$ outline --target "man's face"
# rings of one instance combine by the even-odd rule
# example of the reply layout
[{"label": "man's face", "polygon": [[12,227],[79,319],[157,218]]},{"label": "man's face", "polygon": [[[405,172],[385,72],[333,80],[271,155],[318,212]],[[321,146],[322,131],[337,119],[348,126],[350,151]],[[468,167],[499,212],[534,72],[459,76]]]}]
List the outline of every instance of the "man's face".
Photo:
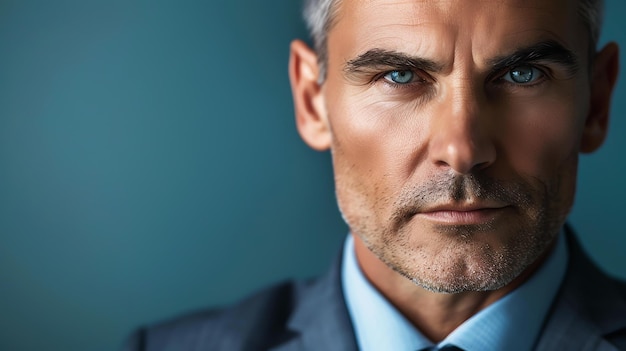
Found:
[{"label": "man's face", "polygon": [[578,156],[590,109],[589,33],[578,17],[576,1],[564,0],[422,0],[343,0],[328,39],[328,75],[321,89],[324,120],[328,124],[338,200],[343,215],[352,230],[379,259],[398,272],[429,290],[445,292],[492,290],[508,284],[550,248],[573,203]]}]

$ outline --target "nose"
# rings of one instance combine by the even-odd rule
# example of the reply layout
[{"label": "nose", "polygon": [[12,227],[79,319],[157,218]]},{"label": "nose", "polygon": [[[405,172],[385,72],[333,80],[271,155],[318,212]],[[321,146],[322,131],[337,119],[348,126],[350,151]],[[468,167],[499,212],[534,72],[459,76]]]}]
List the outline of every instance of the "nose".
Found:
[{"label": "nose", "polygon": [[429,144],[429,156],[432,162],[439,168],[449,168],[460,174],[467,174],[485,168],[494,163],[496,156],[496,149],[491,131],[495,128],[489,114],[486,99],[469,87],[455,89],[454,94],[450,94],[449,99],[442,99],[438,112],[431,122],[431,136]]}]

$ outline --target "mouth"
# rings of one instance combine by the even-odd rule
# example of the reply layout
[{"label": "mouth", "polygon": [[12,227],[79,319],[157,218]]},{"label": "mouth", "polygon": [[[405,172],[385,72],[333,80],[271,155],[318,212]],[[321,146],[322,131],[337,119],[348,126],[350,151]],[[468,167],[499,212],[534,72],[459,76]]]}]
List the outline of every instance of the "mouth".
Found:
[{"label": "mouth", "polygon": [[417,216],[440,224],[457,225],[476,225],[485,224],[491,222],[497,217],[503,214],[509,207],[508,205],[490,204],[472,204],[470,205],[447,205],[437,206],[418,212]]}]

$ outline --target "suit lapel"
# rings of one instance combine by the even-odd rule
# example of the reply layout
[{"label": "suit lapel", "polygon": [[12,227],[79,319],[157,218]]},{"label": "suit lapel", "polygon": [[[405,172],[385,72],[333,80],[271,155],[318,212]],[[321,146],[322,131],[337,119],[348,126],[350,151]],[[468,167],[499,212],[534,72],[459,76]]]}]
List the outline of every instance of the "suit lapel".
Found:
[{"label": "suit lapel", "polygon": [[618,293],[615,282],[609,278],[592,263],[577,242],[570,229],[566,227],[570,256],[569,268],[564,281],[537,345],[536,351],[562,350],[614,351],[618,349],[604,338],[608,335],[617,332],[626,328],[626,302],[623,296]]},{"label": "suit lapel", "polygon": [[603,338],[604,333],[594,325],[590,323],[588,319],[581,315],[571,306],[566,303],[559,302],[556,307],[539,339],[536,349],[538,351],[567,350],[596,351],[617,351],[617,349]]},{"label": "suit lapel", "polygon": [[357,348],[352,325],[342,292],[341,271],[342,258],[341,254],[327,274],[311,284],[300,288],[296,293],[296,307],[288,324],[289,329],[295,333],[293,337],[272,349],[274,351],[318,350],[333,351],[357,351]]}]

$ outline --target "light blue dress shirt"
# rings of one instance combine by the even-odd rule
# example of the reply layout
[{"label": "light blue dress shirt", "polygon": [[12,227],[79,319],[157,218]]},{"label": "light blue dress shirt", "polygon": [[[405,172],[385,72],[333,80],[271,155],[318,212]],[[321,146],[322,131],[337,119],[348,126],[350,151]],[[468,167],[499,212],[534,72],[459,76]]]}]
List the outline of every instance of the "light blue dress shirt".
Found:
[{"label": "light blue dress shirt", "polygon": [[[437,345],[453,344],[467,351],[526,351],[531,350],[537,339],[544,321],[565,274],[569,254],[562,231],[558,238],[556,247],[544,263],[524,284],[470,318],[462,324]],[[353,237],[349,234],[344,246],[344,253],[342,265],[342,285],[348,310],[353,324],[359,349],[363,351],[414,351],[435,345],[424,336],[390,303],[377,290],[365,277],[359,267],[354,250]]]}]

